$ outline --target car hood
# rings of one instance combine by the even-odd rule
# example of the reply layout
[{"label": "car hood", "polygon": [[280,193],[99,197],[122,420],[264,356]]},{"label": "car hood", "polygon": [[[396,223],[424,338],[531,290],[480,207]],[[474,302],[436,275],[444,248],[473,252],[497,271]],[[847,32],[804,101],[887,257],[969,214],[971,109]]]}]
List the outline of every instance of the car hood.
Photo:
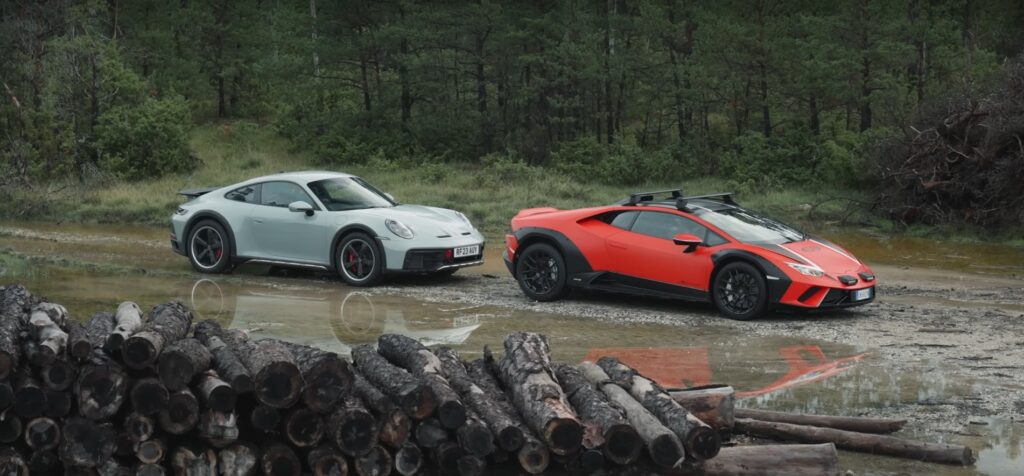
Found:
[{"label": "car hood", "polygon": [[447,209],[417,205],[403,205],[392,207],[367,210],[387,219],[393,219],[401,222],[412,229],[418,236],[437,237],[460,236],[469,234],[473,232],[473,228],[456,215],[455,211]]},{"label": "car hood", "polygon": [[759,245],[762,247],[791,259],[795,262],[817,267],[829,274],[854,274],[864,268],[864,264],[850,253],[840,247],[825,240],[814,238],[778,245]]}]

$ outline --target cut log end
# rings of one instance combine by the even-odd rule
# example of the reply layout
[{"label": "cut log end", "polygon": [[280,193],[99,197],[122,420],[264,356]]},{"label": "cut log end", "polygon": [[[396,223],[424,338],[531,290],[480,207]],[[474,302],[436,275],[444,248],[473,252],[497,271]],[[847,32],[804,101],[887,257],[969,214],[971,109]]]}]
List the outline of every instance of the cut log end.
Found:
[{"label": "cut log end", "polygon": [[361,455],[370,450],[377,442],[377,423],[371,414],[365,411],[349,411],[335,430],[335,442],[343,453],[350,455]]},{"label": "cut log end", "polygon": [[299,397],[303,383],[301,373],[293,363],[285,362],[274,362],[264,367],[256,377],[254,384],[254,390],[259,401],[266,405],[277,408],[287,408],[295,404]]},{"label": "cut log end", "polygon": [[3,411],[0,411],[0,443],[8,444],[17,441],[22,434],[23,424],[21,418],[14,414],[13,411],[7,410]]},{"label": "cut log end", "polygon": [[264,448],[261,460],[261,467],[264,473],[270,475],[281,476],[300,475],[302,467],[297,455],[289,448],[283,444],[273,443]]},{"label": "cut log end", "polygon": [[521,447],[524,443],[525,439],[522,429],[514,426],[510,426],[502,429],[497,437],[498,446],[504,450],[510,452],[515,451]]},{"label": "cut log end", "polygon": [[677,438],[669,434],[664,434],[659,436],[649,443],[649,450],[652,461],[657,465],[664,468],[673,468],[683,459],[685,455],[680,446]]},{"label": "cut log end", "polygon": [[558,418],[550,420],[544,434],[544,438],[552,452],[558,455],[564,455],[573,453],[580,447],[583,437],[583,432],[582,427],[577,420],[565,418]]},{"label": "cut log end", "polygon": [[56,448],[60,439],[60,429],[57,422],[49,418],[41,417],[33,420],[28,423],[25,428],[25,443],[32,449],[36,451],[50,450]]},{"label": "cut log end", "polygon": [[550,462],[550,455],[548,449],[535,439],[531,439],[526,441],[517,453],[517,458],[522,469],[531,474],[540,474],[546,470]]},{"label": "cut log end", "polygon": [[386,476],[392,473],[393,463],[390,453],[381,446],[375,446],[365,454],[356,458],[354,464],[357,474],[361,476]]},{"label": "cut log end", "polygon": [[131,391],[130,397],[134,411],[146,415],[151,415],[159,413],[162,409],[166,408],[170,394],[167,388],[155,378],[146,378],[136,382]]},{"label": "cut log end", "polygon": [[419,385],[410,385],[402,389],[399,404],[410,416],[416,420],[422,420],[433,414],[437,407],[437,402],[435,397],[428,387]]},{"label": "cut log end", "polygon": [[701,461],[713,458],[718,454],[721,447],[721,439],[719,433],[710,427],[695,427],[687,436],[683,444],[687,451],[687,457],[696,460]]},{"label": "cut log end", "polygon": [[348,473],[348,464],[344,456],[337,449],[330,445],[325,444],[317,447],[310,451],[307,456],[307,463],[313,475],[314,476],[346,476]]},{"label": "cut log end", "polygon": [[259,405],[250,413],[250,420],[254,428],[264,431],[271,431],[280,423],[281,417],[280,412],[275,408],[263,405]]},{"label": "cut log end", "polygon": [[450,400],[442,403],[437,409],[438,418],[445,427],[449,429],[457,429],[464,425],[466,421],[466,410],[463,404],[456,400]]},{"label": "cut log end", "polygon": [[395,471],[404,476],[410,476],[418,473],[423,465],[423,456],[419,447],[413,444],[406,444],[397,450],[394,456],[394,467]]},{"label": "cut log end", "polygon": [[165,458],[166,447],[161,440],[149,440],[138,443],[136,451],[136,456],[140,462],[147,464],[157,464]]},{"label": "cut log end", "polygon": [[122,354],[123,362],[129,367],[135,369],[142,369],[152,364],[156,359],[158,355],[158,350],[154,344],[143,336],[128,338],[122,345]]},{"label": "cut log end", "polygon": [[593,474],[605,467],[605,459],[604,455],[601,451],[594,449],[589,449],[587,450],[583,450],[579,457],[580,468],[587,474]]},{"label": "cut log end", "polygon": [[286,418],[284,424],[284,434],[293,445],[300,447],[311,447],[319,443],[324,433],[324,422],[320,415],[307,408],[301,408],[290,413]]},{"label": "cut log end", "polygon": [[643,441],[633,427],[628,425],[615,425],[605,432],[605,443],[603,447],[604,453],[608,460],[616,464],[625,465],[635,462],[639,458],[642,453],[643,447]]}]

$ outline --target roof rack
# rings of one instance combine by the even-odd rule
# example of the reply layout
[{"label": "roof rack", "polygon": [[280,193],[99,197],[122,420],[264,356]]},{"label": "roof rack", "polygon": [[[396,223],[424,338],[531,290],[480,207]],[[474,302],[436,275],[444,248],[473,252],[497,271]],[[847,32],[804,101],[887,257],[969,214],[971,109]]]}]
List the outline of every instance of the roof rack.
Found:
[{"label": "roof rack", "polygon": [[682,189],[673,189],[667,190],[631,193],[623,205],[633,206],[641,202],[653,201],[654,195],[661,194],[670,193],[672,199],[678,199],[682,197]]},{"label": "roof rack", "polygon": [[727,204],[735,205],[736,203],[733,198],[733,192],[722,192],[719,193],[700,195],[681,197],[686,200],[697,199],[717,199]]}]

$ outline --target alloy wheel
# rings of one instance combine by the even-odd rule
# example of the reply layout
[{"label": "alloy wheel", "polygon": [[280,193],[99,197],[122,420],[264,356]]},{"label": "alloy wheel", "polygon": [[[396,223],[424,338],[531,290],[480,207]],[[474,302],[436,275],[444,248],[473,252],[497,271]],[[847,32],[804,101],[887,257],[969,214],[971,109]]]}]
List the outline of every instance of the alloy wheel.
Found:
[{"label": "alloy wheel", "polygon": [[741,269],[730,269],[724,279],[720,279],[717,291],[720,304],[730,312],[741,315],[749,312],[757,306],[761,293],[757,278],[746,271]]},{"label": "alloy wheel", "polygon": [[204,269],[211,269],[217,266],[220,262],[223,256],[224,246],[224,241],[220,233],[215,229],[209,226],[203,226],[193,234],[191,242],[191,250],[192,256],[198,266]]},{"label": "alloy wheel", "polygon": [[372,245],[361,239],[357,238],[347,242],[341,251],[340,260],[342,272],[350,279],[354,281],[363,281],[369,278],[373,272],[375,263],[375,253]]},{"label": "alloy wheel", "polygon": [[543,251],[536,251],[523,257],[522,283],[532,292],[538,294],[548,294],[556,285],[560,270],[557,262],[554,257]]}]

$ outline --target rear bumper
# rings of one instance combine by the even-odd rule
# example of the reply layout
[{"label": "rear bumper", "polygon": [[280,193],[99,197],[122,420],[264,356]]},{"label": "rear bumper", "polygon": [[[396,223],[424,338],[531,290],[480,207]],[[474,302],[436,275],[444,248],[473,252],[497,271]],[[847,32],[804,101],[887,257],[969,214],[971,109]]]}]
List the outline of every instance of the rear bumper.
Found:
[{"label": "rear bumper", "polygon": [[503,261],[507,268],[510,273],[515,277],[514,264],[509,254],[509,252],[507,249],[503,252],[502,257]]}]

